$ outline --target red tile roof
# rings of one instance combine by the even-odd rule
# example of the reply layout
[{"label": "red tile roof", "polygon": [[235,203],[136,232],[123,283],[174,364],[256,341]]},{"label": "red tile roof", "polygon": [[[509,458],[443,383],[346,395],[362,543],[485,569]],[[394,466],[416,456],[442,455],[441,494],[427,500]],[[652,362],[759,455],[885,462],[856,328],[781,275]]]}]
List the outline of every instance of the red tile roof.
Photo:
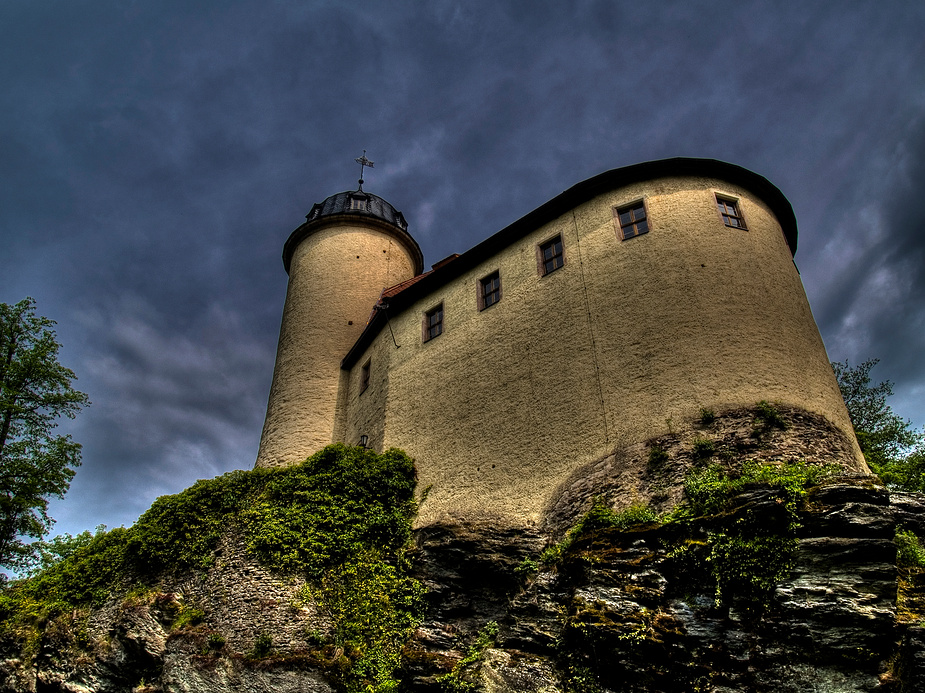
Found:
[{"label": "red tile roof", "polygon": [[393,286],[387,288],[382,291],[378,302],[381,302],[385,299],[393,297],[405,289],[411,286],[430,274],[432,271],[425,272]]}]

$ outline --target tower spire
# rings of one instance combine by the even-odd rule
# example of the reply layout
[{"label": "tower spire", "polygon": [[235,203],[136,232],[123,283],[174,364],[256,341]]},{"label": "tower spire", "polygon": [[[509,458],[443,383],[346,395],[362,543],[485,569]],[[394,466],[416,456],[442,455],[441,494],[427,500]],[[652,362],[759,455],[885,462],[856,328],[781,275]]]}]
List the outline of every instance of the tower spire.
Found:
[{"label": "tower spire", "polygon": [[362,186],[364,182],[364,168],[367,167],[374,168],[374,162],[369,160],[366,156],[366,150],[364,149],[361,157],[355,159],[356,163],[361,164],[361,172],[359,180],[359,192],[363,192]]}]

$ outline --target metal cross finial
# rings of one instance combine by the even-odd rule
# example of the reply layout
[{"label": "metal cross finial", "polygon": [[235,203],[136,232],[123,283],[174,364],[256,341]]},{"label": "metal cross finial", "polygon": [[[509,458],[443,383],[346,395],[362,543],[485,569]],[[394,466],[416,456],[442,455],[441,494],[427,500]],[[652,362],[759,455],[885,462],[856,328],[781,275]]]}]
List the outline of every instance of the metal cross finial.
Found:
[{"label": "metal cross finial", "polygon": [[364,182],[363,176],[364,172],[364,167],[368,167],[373,168],[375,163],[371,161],[366,157],[366,150],[363,150],[363,155],[359,158],[355,159],[356,163],[361,164],[361,173],[359,181],[359,191],[362,192],[362,186]]}]

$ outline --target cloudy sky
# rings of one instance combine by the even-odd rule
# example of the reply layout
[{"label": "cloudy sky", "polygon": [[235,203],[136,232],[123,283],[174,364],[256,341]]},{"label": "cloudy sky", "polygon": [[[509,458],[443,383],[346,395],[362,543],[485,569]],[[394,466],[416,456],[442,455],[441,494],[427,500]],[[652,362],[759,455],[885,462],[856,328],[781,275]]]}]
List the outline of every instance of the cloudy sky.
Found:
[{"label": "cloudy sky", "polygon": [[925,41],[925,2],[604,2],[434,0],[383,2],[40,0],[5,0],[0,6],[0,302],[34,296],[40,313],[56,320],[63,359],[94,403],[66,428],[83,444],[83,464],[66,499],[53,505],[57,533],[131,523],[156,497],[254,461],[269,389],[286,280],[280,257],[283,242],[317,200],[355,187],[362,150],[376,163],[364,186],[402,210],[429,263],[465,250],[579,181],[608,169],[673,155],[718,158],[747,167],[774,182],[793,203],[801,233],[796,261],[832,360],[881,358],[873,376],[895,381],[894,409],[920,427],[925,423]]}]

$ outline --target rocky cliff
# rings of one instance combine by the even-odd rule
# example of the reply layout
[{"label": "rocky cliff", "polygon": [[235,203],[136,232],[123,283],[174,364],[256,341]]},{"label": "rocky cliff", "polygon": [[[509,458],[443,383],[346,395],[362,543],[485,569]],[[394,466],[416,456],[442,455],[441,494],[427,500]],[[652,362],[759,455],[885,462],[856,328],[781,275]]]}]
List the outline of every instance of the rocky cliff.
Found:
[{"label": "rocky cliff", "polygon": [[[813,446],[814,465],[773,459],[742,465],[742,460],[720,456],[729,432],[715,433],[682,444],[691,454],[674,485],[659,482],[658,494],[684,499],[671,515],[656,512],[647,493],[586,495],[583,519],[565,520],[565,500],[544,528],[512,528],[487,521],[436,525],[416,529],[410,547],[382,564],[359,559],[340,583],[297,571],[270,569],[240,525],[230,522],[212,548],[212,560],[199,569],[124,578],[95,606],[35,615],[31,640],[15,629],[5,630],[1,691],[312,691],[363,690],[536,692],[677,691],[925,691],[925,554],[917,537],[925,536],[925,509],[920,496],[889,492],[872,477],[840,474],[821,466],[825,454]],[[681,453],[664,439],[635,452],[653,475]],[[382,615],[395,627],[381,628],[373,604],[404,604]],[[401,590],[381,577],[392,570],[405,571]],[[363,654],[349,628],[362,630],[370,649]],[[766,431],[765,454],[777,433]]]},{"label": "rocky cliff", "polygon": [[[918,691],[924,689],[921,568],[898,563],[894,535],[897,522],[922,531],[922,501],[905,494],[889,494],[866,478],[839,477],[812,489],[798,511],[799,529],[787,575],[762,595],[761,585],[750,582],[762,566],[754,563],[755,556],[773,564],[774,552],[734,555],[724,568],[746,567],[746,574],[717,579],[710,563],[723,558],[708,546],[715,537],[744,524],[757,523],[779,528],[786,523],[777,488],[755,483],[735,494],[724,512],[683,526],[649,524],[627,529],[611,527],[592,531],[571,543],[558,563],[526,576],[519,570],[543,541],[533,534],[505,535],[490,527],[433,528],[417,535],[417,566],[429,589],[430,609],[406,649],[410,690],[457,690],[438,685],[448,668],[455,666],[460,679],[490,691]],[[474,662],[458,667],[477,631],[493,621],[490,643]]]}]

